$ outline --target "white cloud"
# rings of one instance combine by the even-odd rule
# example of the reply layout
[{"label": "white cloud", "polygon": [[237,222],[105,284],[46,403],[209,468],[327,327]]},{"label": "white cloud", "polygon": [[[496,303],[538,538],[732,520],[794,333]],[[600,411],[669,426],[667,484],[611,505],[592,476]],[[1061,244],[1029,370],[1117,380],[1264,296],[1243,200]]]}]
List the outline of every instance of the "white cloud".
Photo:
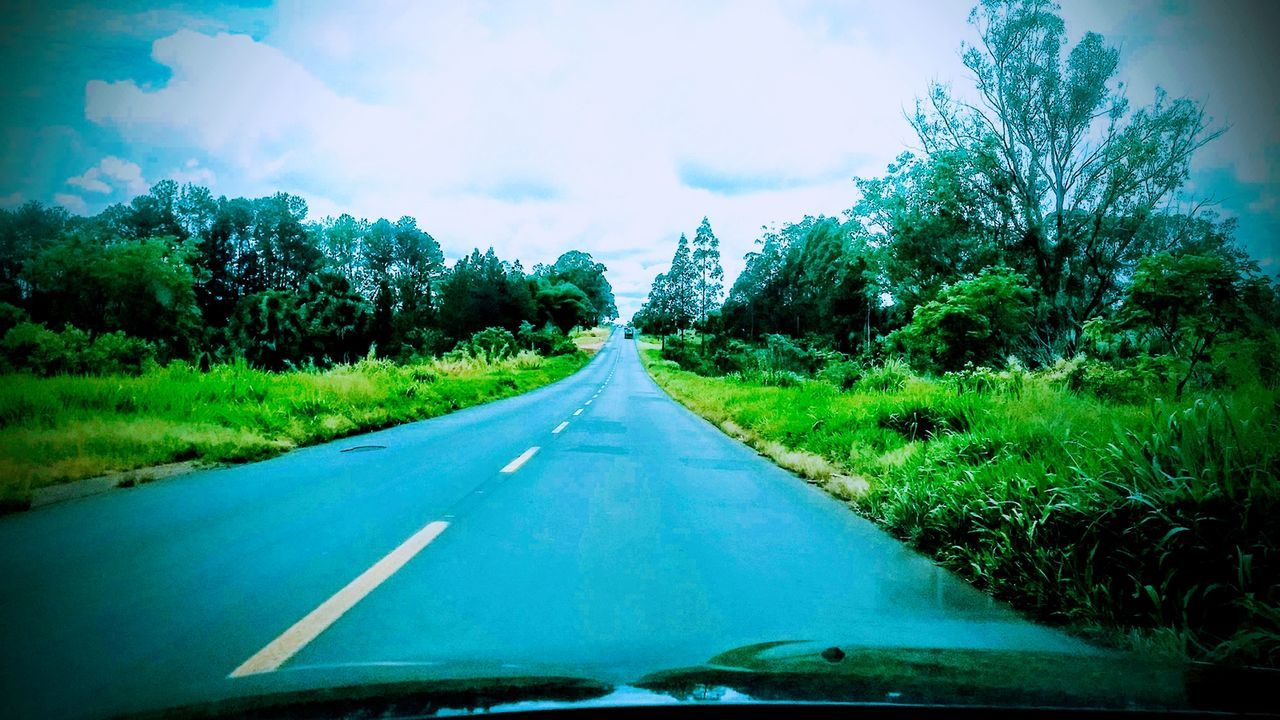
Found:
[{"label": "white cloud", "polygon": [[99,164],[102,174],[114,180],[131,195],[138,195],[146,192],[149,187],[147,182],[143,179],[140,167],[135,163],[123,160],[114,156],[106,156]]},{"label": "white cloud", "polygon": [[81,175],[68,178],[65,182],[69,185],[79,187],[87,191],[104,194],[111,193],[112,187],[100,179],[101,171],[99,167],[95,166],[90,168]]},{"label": "white cloud", "polygon": [[[107,194],[118,188],[124,190],[131,197],[147,192],[149,186],[143,178],[140,166],[135,163],[112,156],[106,156],[96,165],[90,168],[80,175],[67,178],[66,183],[90,192]],[[104,178],[112,180],[115,186],[106,182]]]},{"label": "white cloud", "polygon": [[173,170],[165,176],[181,184],[190,183],[207,187],[211,187],[216,184],[217,180],[216,174],[210,169],[206,167],[202,167],[197,159],[193,158],[187,161],[182,168]]},{"label": "white cloud", "polygon": [[89,209],[87,203],[81,196],[69,193],[55,193],[53,196],[54,203],[63,207],[74,214],[83,215],[89,215]]}]

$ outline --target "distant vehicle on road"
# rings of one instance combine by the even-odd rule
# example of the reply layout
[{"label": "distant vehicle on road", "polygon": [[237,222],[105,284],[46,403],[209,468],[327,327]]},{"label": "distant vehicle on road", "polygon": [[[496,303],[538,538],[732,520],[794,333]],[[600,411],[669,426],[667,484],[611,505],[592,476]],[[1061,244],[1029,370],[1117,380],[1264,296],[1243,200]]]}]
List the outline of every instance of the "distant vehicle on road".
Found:
[{"label": "distant vehicle on road", "polygon": [[626,326],[624,329],[624,339],[630,339],[634,337],[634,329],[630,326]]}]

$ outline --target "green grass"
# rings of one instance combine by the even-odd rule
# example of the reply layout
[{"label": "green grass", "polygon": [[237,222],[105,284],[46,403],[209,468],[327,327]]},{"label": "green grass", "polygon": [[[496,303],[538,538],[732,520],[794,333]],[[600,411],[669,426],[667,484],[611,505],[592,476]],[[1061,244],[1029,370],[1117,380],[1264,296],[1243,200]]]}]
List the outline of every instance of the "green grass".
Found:
[{"label": "green grass", "polygon": [[658,383],[680,402],[851,504],[856,510],[985,589],[1040,618],[1061,623],[1105,641],[1205,659],[1280,664],[1280,403],[1277,392],[1258,389],[1222,397],[1121,404],[1071,392],[1048,377],[1023,372],[974,387],[907,374],[905,381],[856,383],[845,393],[829,382],[809,381],[790,387],[771,387],[728,377],[706,377],[682,370],[647,348],[644,361]]},{"label": "green grass", "polygon": [[66,377],[40,378],[24,375],[0,375],[0,502],[9,508],[25,506],[36,488],[107,473],[178,461],[241,462],[257,460],[297,447],[399,423],[437,416],[464,407],[518,394],[567,376],[587,362],[583,353],[546,359],[526,352],[507,360],[489,363],[476,359],[428,361],[411,365],[369,360],[324,371],[263,372],[242,364],[217,366],[206,374],[180,363],[136,377]]}]

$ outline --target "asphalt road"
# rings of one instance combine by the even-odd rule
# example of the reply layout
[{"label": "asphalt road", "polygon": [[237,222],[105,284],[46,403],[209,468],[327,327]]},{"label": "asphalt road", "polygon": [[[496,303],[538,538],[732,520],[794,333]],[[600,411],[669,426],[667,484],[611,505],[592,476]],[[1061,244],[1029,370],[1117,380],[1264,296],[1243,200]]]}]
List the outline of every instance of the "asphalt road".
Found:
[{"label": "asphalt road", "polygon": [[586,368],[569,378],[531,393],[430,420],[300,450],[260,463],[206,471],[0,518],[0,716],[81,717],[180,703],[212,693],[270,690],[315,675],[352,681],[389,669],[416,677],[552,673],[622,682],[659,670],[696,665],[730,649],[770,640],[807,640],[850,647],[960,647],[1090,653],[1088,646],[1053,630],[1031,624],[902,546],[816,488],[781,470],[669,399],[643,371],[634,342],[616,333]]}]

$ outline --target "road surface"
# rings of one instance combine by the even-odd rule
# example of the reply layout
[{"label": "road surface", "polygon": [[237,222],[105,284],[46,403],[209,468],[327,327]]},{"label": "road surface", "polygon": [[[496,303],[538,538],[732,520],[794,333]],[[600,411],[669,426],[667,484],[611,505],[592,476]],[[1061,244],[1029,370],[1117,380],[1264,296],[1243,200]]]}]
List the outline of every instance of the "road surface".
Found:
[{"label": "road surface", "polygon": [[527,394],[438,418],[296,451],[261,463],[216,469],[0,518],[0,716],[81,717],[174,704],[224,690],[273,689],[310,673],[354,680],[387,668],[437,677],[551,673],[624,682],[658,670],[697,665],[726,650],[760,642],[800,639],[848,646],[1001,648],[1088,653],[1088,646],[1057,632],[1027,622],[891,539],[827,495],[758,456],[668,398],[642,370],[635,343],[615,333],[587,367],[568,379]]}]

